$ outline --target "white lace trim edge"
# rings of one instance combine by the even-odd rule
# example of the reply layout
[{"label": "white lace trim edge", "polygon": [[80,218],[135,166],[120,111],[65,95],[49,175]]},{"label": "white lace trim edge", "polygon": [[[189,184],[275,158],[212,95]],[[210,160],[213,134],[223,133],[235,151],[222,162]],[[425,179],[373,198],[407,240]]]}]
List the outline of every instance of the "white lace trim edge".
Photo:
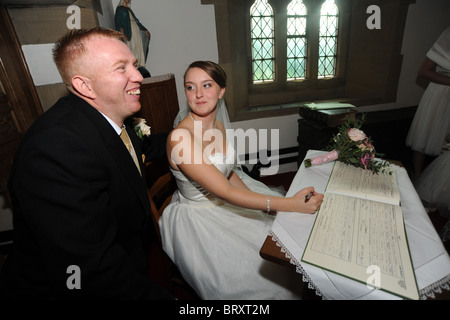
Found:
[{"label": "white lace trim edge", "polygon": [[[313,282],[301,266],[301,264],[294,257],[273,232],[271,229],[269,233],[272,239],[285,255],[289,259],[290,263],[296,267],[296,272],[302,275],[302,281],[308,283],[308,288],[315,290],[316,295],[320,296],[324,299],[327,299],[319,289]],[[419,289],[420,300],[427,300],[428,298],[435,299],[435,294],[441,294],[445,290],[450,291],[450,274],[443,278],[420,290]]]},{"label": "white lace trim edge", "polygon": [[297,260],[282,243],[278,238],[273,232],[274,231],[270,230],[269,234],[272,238],[273,239],[271,240],[275,242],[277,246],[281,248],[281,252],[285,254],[286,258],[288,258],[291,264],[293,264],[296,268],[296,272],[302,275],[302,279],[304,283],[308,283],[308,288],[314,290],[316,294],[317,295],[322,297],[322,299],[326,299],[326,298],[317,287],[309,277],[300,264]]},{"label": "white lace trim edge", "polygon": [[420,297],[423,300],[427,300],[428,298],[435,299],[435,294],[439,294],[443,292],[443,290],[445,290],[450,291],[450,274],[428,286],[419,291]]}]

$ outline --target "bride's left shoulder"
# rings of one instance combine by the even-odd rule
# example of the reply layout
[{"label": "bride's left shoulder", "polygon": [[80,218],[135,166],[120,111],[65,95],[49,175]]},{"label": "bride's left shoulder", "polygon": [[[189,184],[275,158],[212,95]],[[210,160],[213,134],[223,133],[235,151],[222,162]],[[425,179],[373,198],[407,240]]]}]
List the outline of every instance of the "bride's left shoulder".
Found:
[{"label": "bride's left shoulder", "polygon": [[216,120],[216,125],[219,130],[224,131],[225,129],[223,124],[220,120]]}]

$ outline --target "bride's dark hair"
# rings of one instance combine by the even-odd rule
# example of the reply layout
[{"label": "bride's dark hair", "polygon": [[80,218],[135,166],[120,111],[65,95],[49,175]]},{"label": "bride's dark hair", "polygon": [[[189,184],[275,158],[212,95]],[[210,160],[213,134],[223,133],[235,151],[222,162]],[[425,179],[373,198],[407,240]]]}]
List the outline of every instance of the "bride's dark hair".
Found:
[{"label": "bride's dark hair", "polygon": [[209,61],[196,61],[192,63],[191,63],[187,69],[184,75],[184,80],[185,78],[187,73],[190,69],[195,68],[199,68],[206,72],[221,88],[226,88],[226,82],[227,76],[225,72],[219,64]]}]

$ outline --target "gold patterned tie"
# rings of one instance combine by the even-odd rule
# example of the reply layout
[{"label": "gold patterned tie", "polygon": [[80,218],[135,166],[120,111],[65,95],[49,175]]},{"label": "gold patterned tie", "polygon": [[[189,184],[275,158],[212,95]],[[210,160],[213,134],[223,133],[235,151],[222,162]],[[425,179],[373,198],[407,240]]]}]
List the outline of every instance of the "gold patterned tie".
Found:
[{"label": "gold patterned tie", "polygon": [[132,148],[132,145],[129,137],[127,132],[125,128],[123,127],[120,134],[120,137],[125,145],[130,154],[133,159],[136,166],[140,174],[141,174],[140,167],[134,148]]}]

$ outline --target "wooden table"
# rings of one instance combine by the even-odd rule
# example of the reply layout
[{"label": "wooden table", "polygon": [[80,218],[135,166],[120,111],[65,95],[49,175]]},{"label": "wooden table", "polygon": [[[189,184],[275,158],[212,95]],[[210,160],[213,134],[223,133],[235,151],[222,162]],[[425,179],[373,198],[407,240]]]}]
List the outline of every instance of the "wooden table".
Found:
[{"label": "wooden table", "polygon": [[271,236],[267,236],[267,237],[263,245],[260,250],[260,253],[261,257],[265,259],[287,267],[295,270],[295,265],[291,264],[289,259],[286,256],[281,250],[281,248],[276,245],[275,241],[273,241]]}]

